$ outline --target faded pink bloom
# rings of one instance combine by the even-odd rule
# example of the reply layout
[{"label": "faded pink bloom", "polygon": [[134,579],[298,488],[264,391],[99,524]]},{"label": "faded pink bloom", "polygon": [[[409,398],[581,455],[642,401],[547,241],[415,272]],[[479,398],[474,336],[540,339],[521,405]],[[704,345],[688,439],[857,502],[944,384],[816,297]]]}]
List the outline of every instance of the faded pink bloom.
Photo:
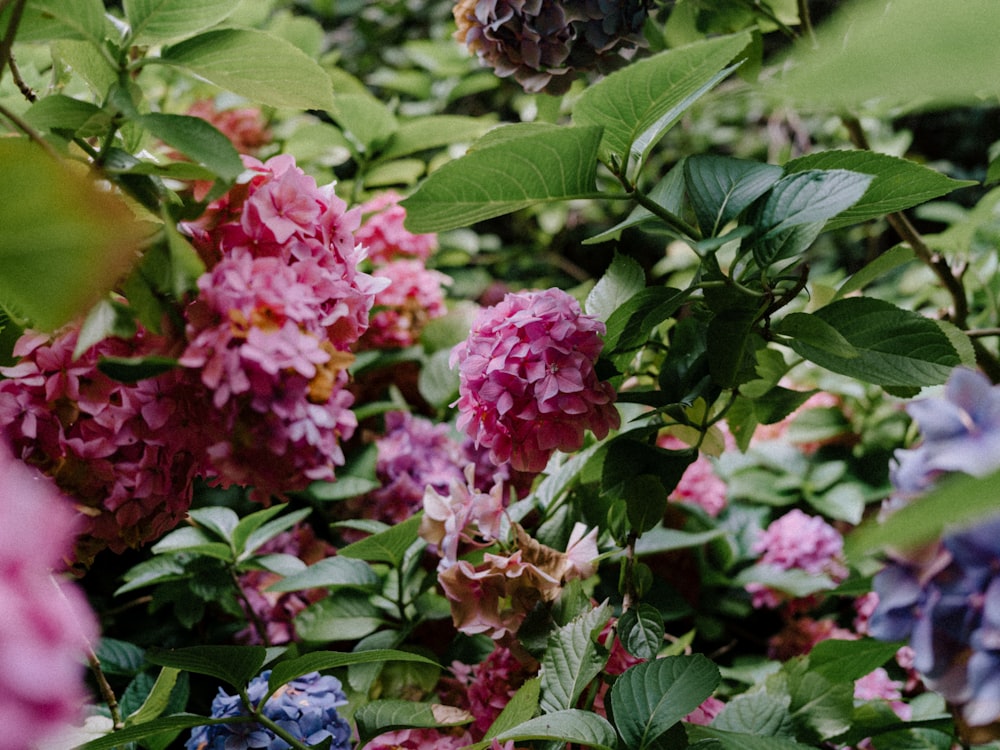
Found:
[{"label": "faded pink bloom", "polygon": [[381,734],[366,744],[361,750],[458,750],[474,743],[472,736],[465,729],[458,729],[450,731],[435,729],[405,729]]},{"label": "faded pink bloom", "polygon": [[505,507],[502,482],[497,481],[490,493],[479,492],[474,485],[474,464],[468,464],[465,473],[465,482],[453,480],[446,494],[441,493],[432,485],[427,486],[423,499],[424,516],[421,521],[420,536],[436,547],[441,559],[438,570],[443,570],[457,562],[460,542],[475,543],[477,538],[488,544],[500,537],[502,520]]},{"label": "faded pink bloom", "polygon": [[6,439],[0,438],[0,475],[4,476],[0,493],[0,601],[4,604],[0,621],[0,721],[4,734],[3,746],[12,750],[31,750],[40,741],[75,721],[88,697],[83,680],[84,657],[89,643],[99,635],[96,620],[79,588],[57,578],[52,571],[63,568],[65,558],[71,554],[76,522],[69,500],[61,495],[51,480],[13,456]]},{"label": "faded pink bloom", "polygon": [[[764,532],[760,533],[753,550],[762,554],[760,562],[782,570],[799,569],[812,574],[827,574],[836,582],[846,577],[847,571],[842,559],[843,539],[840,533],[819,516],[810,516],[796,508],[773,521]],[[751,583],[745,587],[753,596],[753,606],[758,607],[777,607],[783,599],[783,594],[761,584]]]},{"label": "faded pink bloom", "polygon": [[[727,485],[717,474],[714,459],[700,451],[695,461],[687,467],[677,486],[668,498],[672,501],[701,507],[710,517],[717,517],[727,505]],[[657,445],[662,448],[673,450],[680,450],[688,447],[686,443],[671,435],[665,434],[658,438]],[[725,436],[727,449],[735,447],[735,441],[727,429]]]},{"label": "faded pink bloom", "polygon": [[[753,437],[754,441],[762,441],[784,439],[788,437],[789,429],[797,417],[812,409],[843,408],[842,399],[837,395],[823,391],[818,391],[806,399],[804,403],[794,411],[783,419],[776,423],[759,425],[755,430]],[[802,442],[798,441],[796,446],[805,453],[813,453],[823,444],[819,442]],[[781,385],[788,388],[793,384],[782,381]]]},{"label": "faded pink bloom", "polygon": [[74,359],[79,324],[66,327],[52,337],[27,331],[15,345],[14,354],[21,359],[12,367],[0,368],[0,422],[18,457],[53,476],[60,489],[73,498],[83,517],[76,549],[76,560],[87,565],[105,546],[118,553],[160,536],[180,522],[190,505],[192,481],[203,460],[200,434],[189,427],[200,420],[193,405],[199,389],[180,368],[132,384],[114,380],[97,369],[98,361],[105,356],[134,357],[167,353],[169,342],[142,329],[132,340],[104,339]]},{"label": "faded pink bloom", "polygon": [[714,720],[725,706],[724,702],[713,696],[709,696],[701,705],[685,717],[684,721],[692,724],[708,726]]},{"label": "faded pink bloom", "polygon": [[268,130],[266,121],[260,109],[256,107],[238,107],[219,110],[212,100],[199,100],[189,107],[186,114],[204,119],[213,125],[229,139],[240,154],[254,155],[272,140],[272,133]]},{"label": "faded pink bloom", "polygon": [[350,212],[329,186],[321,188],[285,154],[262,163],[246,156],[247,178],[212,206],[200,220],[183,225],[210,268],[198,281],[200,295],[187,309],[187,346],[180,363],[196,371],[212,398],[205,430],[210,437],[209,457],[216,483],[253,485],[259,495],[304,489],[312,481],[333,479],[335,466],[345,462],[340,443],[351,437],[356,426],[346,369],[354,357],[347,352],[365,331],[375,295],[388,283],[357,270],[365,254],[356,244],[352,233],[358,226],[359,212]]},{"label": "faded pink bloom", "polygon": [[373,198],[359,207],[364,220],[361,226],[355,233],[356,240],[365,247],[369,258],[376,264],[382,264],[400,258],[412,258],[425,262],[437,248],[437,234],[413,234],[404,228],[406,210],[398,203],[401,197],[393,191],[388,191]]},{"label": "faded pink bloom", "polygon": [[881,667],[855,681],[854,698],[859,701],[878,700],[888,701],[894,712],[903,720],[907,722],[910,718],[911,706],[902,701],[902,694],[903,682],[891,679],[886,670]]},{"label": "faded pink bloom", "polygon": [[508,294],[500,304],[480,311],[468,339],[453,349],[451,365],[460,367],[460,388],[458,428],[491,450],[491,458],[498,465],[508,461],[516,471],[541,472],[555,450],[571,452],[581,448],[587,428],[601,440],[621,423],[614,405],[615,392],[609,383],[599,381],[593,368],[602,348],[603,323],[583,313],[575,299],[559,289]]},{"label": "faded pink bloom", "polygon": [[396,260],[376,268],[373,272],[373,277],[388,279],[390,284],[376,295],[369,328],[358,343],[360,349],[403,348],[415,345],[428,321],[443,316],[446,312],[444,287],[452,283],[452,278],[438,271],[427,269],[421,260]]}]

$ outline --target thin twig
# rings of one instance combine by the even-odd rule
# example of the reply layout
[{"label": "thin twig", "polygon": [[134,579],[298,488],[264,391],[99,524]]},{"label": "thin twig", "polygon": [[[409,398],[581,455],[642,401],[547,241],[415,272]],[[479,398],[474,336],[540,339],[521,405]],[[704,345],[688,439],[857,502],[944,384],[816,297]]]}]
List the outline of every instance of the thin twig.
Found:
[{"label": "thin twig", "polygon": [[33,103],[37,100],[37,96],[30,86],[27,85],[22,76],[18,67],[12,49],[7,58],[10,68],[13,80],[22,94],[28,101]]},{"label": "thin twig", "polygon": [[33,128],[24,120],[19,116],[8,109],[4,106],[0,104],[0,115],[8,120],[19,130],[30,138],[34,142],[41,147],[54,159],[59,160],[60,156],[50,143],[49,143]]}]

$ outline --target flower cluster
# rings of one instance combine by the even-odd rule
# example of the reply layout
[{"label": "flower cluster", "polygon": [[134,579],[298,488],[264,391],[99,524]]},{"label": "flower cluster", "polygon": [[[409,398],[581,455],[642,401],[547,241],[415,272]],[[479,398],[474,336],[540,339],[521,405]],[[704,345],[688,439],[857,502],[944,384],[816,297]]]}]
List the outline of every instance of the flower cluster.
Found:
[{"label": "flower cluster", "polygon": [[457,562],[460,542],[473,542],[476,537],[486,545],[499,538],[505,506],[502,481],[498,480],[489,493],[480,492],[475,485],[475,466],[470,464],[466,467],[465,482],[453,480],[446,494],[442,494],[432,485],[428,485],[423,498],[424,515],[421,520],[420,535],[431,544],[435,546],[440,557],[439,570],[444,570]]},{"label": "flower cluster", "polygon": [[[668,498],[672,501],[699,507],[712,517],[717,517],[726,507],[728,490],[725,481],[717,474],[715,459],[700,451],[698,457],[688,466],[677,485]],[[669,434],[664,434],[658,438],[657,445],[668,450],[679,450],[689,447],[681,439]],[[735,440],[728,431],[723,432],[726,449],[735,448]]]},{"label": "flower cluster", "polygon": [[426,261],[437,248],[437,234],[413,234],[403,227],[407,211],[399,204],[400,196],[393,191],[387,191],[362,204],[359,208],[362,218],[362,223],[355,233],[356,241],[365,248],[369,259],[376,265],[383,265],[394,260],[411,259]]},{"label": "flower cluster", "polygon": [[105,546],[116,552],[154,538],[177,525],[190,504],[192,481],[202,463],[200,437],[191,427],[199,422],[191,399],[198,387],[189,383],[179,369],[133,383],[116,381],[97,369],[101,357],[134,357],[165,352],[166,342],[141,330],[131,341],[109,337],[74,358],[80,330],[77,324],[61,331],[54,337],[28,331],[17,341],[13,353],[20,358],[16,365],[0,369],[6,379],[0,382],[0,419],[18,457],[53,476],[61,490],[72,497],[84,518],[75,558],[86,565]]},{"label": "flower cluster", "polygon": [[[927,685],[958,707],[969,726],[988,725],[1000,718],[1000,517],[993,516],[971,528],[947,531],[939,542],[916,550],[901,550],[873,580],[878,602],[867,623],[872,636],[886,640],[907,640],[913,651],[913,666]],[[958,472],[981,477],[1000,468],[1000,389],[976,372],[959,367],[948,380],[942,396],[911,402],[907,411],[918,423],[924,440],[916,447],[895,452],[896,463],[891,473],[895,492],[883,509],[890,513],[902,504],[914,502],[943,475]]]},{"label": "flower cluster", "polygon": [[[761,553],[760,563],[784,570],[796,569],[815,575],[826,574],[836,581],[842,580],[848,573],[842,559],[843,539],[840,533],[819,516],[811,516],[798,509],[793,509],[771,523],[754,544],[753,551]],[[750,583],[745,586],[753,597],[754,607],[777,607],[782,601],[781,594],[770,587],[757,583]]]},{"label": "flower cluster", "polygon": [[386,284],[357,269],[365,255],[351,234],[358,226],[359,212],[349,211],[329,186],[322,189],[287,156],[277,156],[263,164],[247,156],[248,180],[210,208],[201,220],[185,226],[211,268],[198,281],[200,295],[187,310],[187,346],[179,362],[197,371],[211,398],[210,417],[204,425],[216,482],[254,485],[260,493],[301,489],[312,481],[333,479],[335,466],[344,463],[340,442],[352,435],[357,422],[350,408],[354,398],[346,389],[349,349],[366,330],[374,297]]},{"label": "flower cluster", "polygon": [[[350,750],[352,746],[350,724],[338,715],[337,708],[348,703],[340,682],[334,677],[313,672],[293,680],[279,688],[264,704],[262,714],[297,739],[311,746],[330,740],[330,750]],[[239,723],[210,725],[195,728],[185,746],[189,750],[249,750],[253,748],[266,748],[270,750],[288,750],[291,746],[269,729],[253,721]],[[249,716],[249,712],[239,695],[232,696],[220,689],[212,704],[212,718]],[[247,689],[247,695],[255,710],[268,692],[269,669],[251,681]]]},{"label": "flower cluster", "polygon": [[0,622],[0,721],[4,734],[3,746],[12,750],[27,750],[76,719],[87,696],[83,682],[82,656],[97,633],[96,621],[81,592],[75,586],[57,581],[52,570],[60,568],[72,545],[75,518],[52,481],[14,457],[6,440],[0,439],[0,474],[3,478],[0,501],[0,601],[4,604]]},{"label": "flower cluster", "polygon": [[520,526],[515,525],[518,549],[510,555],[484,553],[482,564],[475,566],[465,560],[459,560],[439,574],[439,582],[451,603],[453,622],[458,630],[469,635],[485,634],[496,640],[515,634],[526,616],[537,604],[554,601],[562,590],[563,585],[570,580],[588,578],[596,571],[594,561],[598,555],[595,528],[586,534],[584,524],[576,523],[571,533],[566,552],[561,553],[530,538]]},{"label": "flower cluster", "polygon": [[359,349],[385,349],[410,347],[418,343],[421,332],[429,321],[443,316],[446,312],[444,287],[451,283],[451,277],[438,271],[427,269],[421,260],[395,260],[378,267],[372,272],[373,277],[389,280],[388,286],[376,295],[369,328],[359,342]]},{"label": "flower cluster", "polygon": [[585,0],[581,2],[557,0],[461,0],[452,10],[458,29],[455,37],[501,77],[513,76],[528,93],[565,94],[578,72],[591,71],[609,72],[622,65],[642,43],[641,31],[648,14],[649,3],[645,0]]},{"label": "flower cluster", "polygon": [[620,425],[620,417],[614,405],[615,392],[610,383],[599,381],[593,366],[602,348],[603,323],[582,313],[578,302],[567,293],[554,288],[542,291],[507,294],[498,305],[480,310],[467,340],[456,346],[451,355],[451,366],[459,365],[460,378],[458,427],[490,450],[492,460],[499,465],[507,460],[516,471],[541,472],[555,449],[571,452],[581,448],[587,428],[601,440]]},{"label": "flower cluster", "polygon": [[361,750],[460,750],[474,743],[472,736],[465,730],[458,733],[449,733],[436,729],[404,729],[385,733],[376,737],[365,745]]},{"label": "flower cluster", "polygon": [[490,727],[525,681],[537,674],[539,667],[538,663],[526,655],[523,661],[509,648],[497,645],[484,660],[474,665],[467,665],[457,661],[451,665],[461,692],[458,696],[460,705],[467,708],[474,718],[473,727],[475,735],[481,737]]}]

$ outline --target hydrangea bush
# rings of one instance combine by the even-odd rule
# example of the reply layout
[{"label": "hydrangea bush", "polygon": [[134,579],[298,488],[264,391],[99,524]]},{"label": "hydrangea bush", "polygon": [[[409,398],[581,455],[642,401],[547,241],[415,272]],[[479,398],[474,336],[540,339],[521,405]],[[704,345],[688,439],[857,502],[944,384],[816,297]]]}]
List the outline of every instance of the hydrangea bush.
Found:
[{"label": "hydrangea bush", "polygon": [[193,0],[0,0],[0,464],[5,482],[0,493],[0,718],[10,750],[392,749],[801,750],[939,750],[1000,746],[1000,473],[997,236],[994,32],[1000,13],[992,1],[880,3],[640,1],[471,0],[413,3]]}]

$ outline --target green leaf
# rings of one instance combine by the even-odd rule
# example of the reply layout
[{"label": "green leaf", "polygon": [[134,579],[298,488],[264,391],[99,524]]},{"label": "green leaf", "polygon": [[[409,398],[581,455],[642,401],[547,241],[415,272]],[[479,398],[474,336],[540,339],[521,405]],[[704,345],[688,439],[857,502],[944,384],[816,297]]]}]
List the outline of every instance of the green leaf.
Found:
[{"label": "green leaf", "polygon": [[902,309],[882,300],[862,297],[850,297],[838,300],[816,311],[813,315],[837,330],[857,352],[857,356],[845,359],[801,340],[792,340],[787,343],[796,353],[829,370],[870,383],[884,386],[919,387],[944,383],[955,366],[961,364],[962,359],[946,333],[933,321],[914,312]]},{"label": "green leaf", "polygon": [[399,125],[391,135],[383,149],[378,153],[377,161],[386,161],[454,144],[472,141],[481,136],[489,129],[497,125],[496,116],[473,117],[454,115],[427,115]]},{"label": "green leaf", "polygon": [[836,293],[835,299],[839,299],[864,288],[879,278],[893,270],[915,259],[915,253],[908,245],[900,244],[884,252],[859,270],[841,284]]},{"label": "green leaf", "polygon": [[961,104],[977,104],[1000,91],[994,71],[1000,68],[1000,51],[991,32],[1000,25],[1000,6],[991,0],[969,0],[944,6],[937,0],[909,0],[904,4],[869,2],[846,2],[818,31],[816,47],[804,41],[785,64],[784,72],[763,89],[784,107],[820,108],[823,112],[872,110],[897,113],[900,106],[914,109]]},{"label": "green leaf", "polygon": [[542,658],[540,707],[544,713],[571,708],[589,684],[601,671],[607,661],[607,651],[595,641],[612,614],[607,602],[578,616],[550,636],[546,650]]},{"label": "green leaf", "polygon": [[118,748],[132,747],[130,743],[154,737],[169,731],[176,731],[201,726],[207,726],[224,723],[231,723],[231,719],[217,719],[185,713],[161,717],[149,722],[124,728],[74,748],[74,750],[114,750]]},{"label": "green leaf", "polygon": [[610,266],[588,294],[585,305],[585,313],[606,322],[617,309],[645,287],[645,273],[640,264],[628,256],[621,255],[615,252]]},{"label": "green leaf", "polygon": [[131,27],[132,43],[144,44],[164,42],[201,32],[223,20],[235,10],[238,4],[228,0],[124,0],[123,5],[127,20]]},{"label": "green leaf", "polygon": [[795,568],[784,570],[768,563],[758,563],[742,571],[733,579],[733,583],[740,586],[750,583],[758,583],[781,591],[795,598],[801,598],[822,591],[832,590],[836,584],[826,575],[809,573],[800,569]]},{"label": "green leaf", "polygon": [[633,606],[622,614],[616,626],[619,638],[626,651],[636,657],[642,659],[651,659],[655,658],[663,644],[665,629],[662,615],[657,608],[647,603],[641,603],[637,606]]},{"label": "green leaf", "polygon": [[725,535],[725,529],[717,528],[700,532],[690,532],[659,526],[644,533],[636,542],[635,551],[637,555],[650,555],[682,549],[697,547]]},{"label": "green leaf", "polygon": [[122,578],[127,582],[114,591],[117,596],[148,585],[183,578],[186,574],[186,567],[175,555],[157,555],[129,569]]},{"label": "green leaf", "polygon": [[718,235],[727,224],[738,216],[782,177],[782,167],[717,155],[703,154],[689,157],[685,160],[684,173],[688,195],[704,235],[710,238]]},{"label": "green leaf", "polygon": [[[233,533],[233,544],[240,559],[245,559],[252,554],[263,544],[308,517],[313,510],[310,508],[301,508],[271,520],[269,515],[259,527],[251,528],[242,525],[252,515],[242,520]],[[241,547],[238,542],[249,529],[249,533]],[[279,508],[285,509],[288,507],[279,505]]]},{"label": "green leaf", "polygon": [[150,648],[146,653],[147,661],[158,666],[169,667],[214,677],[238,689],[243,689],[260,671],[266,659],[266,649],[262,646],[238,646],[221,645],[217,646],[197,646],[175,649]]},{"label": "green leaf", "polygon": [[725,731],[767,736],[788,736],[794,732],[789,711],[791,703],[791,696],[770,693],[765,690],[754,690],[734,696],[727,702],[719,714],[711,723],[714,728]]},{"label": "green leaf", "polygon": [[831,679],[854,681],[869,674],[893,658],[901,645],[897,643],[878,641],[871,638],[863,638],[854,640],[827,639],[813,647],[808,656],[810,669]]},{"label": "green leaf", "polygon": [[182,67],[214,84],[255,102],[276,107],[329,110],[333,107],[332,83],[323,68],[291,43],[262,31],[247,29],[220,29],[206,32],[164,49],[159,60]]},{"label": "green leaf", "polygon": [[754,377],[756,364],[755,351],[763,343],[756,331],[758,324],[758,316],[757,309],[734,307],[722,311],[714,316],[709,323],[707,334],[707,357],[708,365],[713,381],[723,388],[732,388],[750,380]]},{"label": "green leaf", "polygon": [[163,667],[160,672],[151,690],[142,705],[127,717],[126,726],[145,723],[160,716],[169,706],[171,694],[180,674],[180,670],[170,667]]},{"label": "green leaf", "polygon": [[233,560],[234,554],[228,543],[216,541],[210,536],[200,529],[188,526],[179,528],[162,537],[152,548],[152,552],[156,555],[175,552],[189,552],[228,561]]},{"label": "green leaf", "polygon": [[[245,551],[248,539],[259,529],[270,520],[289,508],[286,504],[275,504],[269,507],[251,513],[240,519],[231,532],[231,537],[234,548],[239,552]],[[302,509],[291,515],[296,517],[296,522],[307,516],[310,510]],[[247,551],[253,552],[256,547]],[[260,543],[268,540],[263,539]],[[275,534],[280,533],[280,529]]]},{"label": "green leaf", "polygon": [[995,515],[1000,504],[1000,471],[984,477],[956,475],[940,480],[934,488],[917,500],[895,511],[880,523],[871,518],[845,537],[845,554],[851,559],[889,547],[901,549],[918,547],[939,538],[946,528],[966,526],[982,518]]},{"label": "green leaf", "polygon": [[829,739],[849,730],[852,722],[854,702],[854,683],[848,680],[832,680],[817,672],[810,670],[807,660],[785,662],[780,672],[768,678],[765,684],[770,691],[773,686],[779,686],[778,693],[786,693],[791,696],[791,715],[797,729],[795,736],[817,742]]},{"label": "green leaf", "polygon": [[174,358],[162,356],[116,357],[103,356],[98,362],[98,369],[107,376],[124,383],[135,383],[141,380],[158,376],[179,366],[178,361]]},{"label": "green leaf", "polygon": [[419,654],[390,649],[375,649],[365,651],[351,652],[315,651],[293,659],[282,661],[274,665],[269,681],[269,692],[272,693],[282,685],[296,678],[314,671],[329,670],[356,664],[368,664],[392,661],[413,662],[440,667],[435,661]]},{"label": "green leaf", "polygon": [[233,531],[239,523],[239,516],[231,508],[220,506],[208,506],[202,508],[192,509],[189,513],[190,517],[198,526],[208,530],[221,540],[230,545]]},{"label": "green leaf", "polygon": [[632,530],[641,534],[651,529],[662,521],[667,508],[667,500],[668,492],[659,478],[651,474],[640,474],[625,479],[617,493],[627,502],[627,517]]},{"label": "green leaf", "polygon": [[144,668],[145,650],[132,643],[108,637],[102,637],[95,650],[97,656],[105,673],[111,675],[134,675]]},{"label": "green leaf", "polygon": [[726,731],[712,726],[688,725],[687,730],[689,739],[696,742],[707,741],[705,747],[714,750],[812,750],[813,745],[805,745],[790,739],[778,737],[753,735],[747,733]]},{"label": "green leaf", "polygon": [[82,137],[100,135],[111,125],[111,114],[89,102],[58,94],[53,94],[36,100],[24,114],[25,121],[37,129],[48,131],[66,131],[73,134],[79,133]]},{"label": "green leaf", "polygon": [[[607,720],[592,712],[575,709],[566,709],[533,718],[497,735],[494,739],[501,744],[511,741],[516,742],[535,740],[549,740],[561,744],[574,743],[599,750],[614,750],[618,747],[616,731]],[[492,740],[485,740],[468,746],[463,750],[484,750],[490,746]]]},{"label": "green leaf", "polygon": [[326,643],[358,640],[376,631],[385,624],[382,612],[369,601],[369,594],[344,587],[338,591],[336,596],[324,598],[308,607],[297,615],[294,621],[297,634],[305,641]]},{"label": "green leaf", "polygon": [[974,185],[976,181],[952,179],[936,171],[908,160],[870,151],[833,150],[808,155],[789,161],[785,166],[785,172],[789,174],[810,170],[845,170],[870,175],[874,178],[861,198],[826,224],[827,230],[850,225],[906,209],[945,195],[959,188]]},{"label": "green leaf", "polygon": [[282,580],[268,587],[268,591],[284,592],[323,587],[344,586],[370,587],[376,585],[379,579],[369,564],[361,560],[344,557],[337,555],[319,561],[297,574],[288,576]]},{"label": "green leaf", "polygon": [[395,117],[387,106],[370,94],[358,94],[350,93],[336,95],[330,114],[352,142],[365,154],[376,151],[386,142],[399,127]]},{"label": "green leaf", "polygon": [[598,146],[602,131],[596,127],[568,127],[524,128],[516,124],[496,129],[491,133],[503,132],[486,145],[479,141],[465,156],[445,164],[429,175],[413,194],[400,203],[407,211],[406,228],[413,233],[438,232],[462,227],[539,203],[591,196],[595,189]]},{"label": "green leaf", "polygon": [[93,45],[100,46],[104,43],[106,31],[103,3],[99,0],[75,0],[71,3],[61,0],[30,0],[24,9],[18,29],[17,38],[18,42],[36,42],[63,39],[85,40]]},{"label": "green leaf", "polygon": [[858,352],[843,335],[830,325],[817,316],[808,313],[794,312],[786,316],[771,328],[775,333],[793,338],[837,357],[845,359],[851,359],[858,356]]},{"label": "green leaf", "polygon": [[611,313],[606,322],[605,349],[606,353],[624,352],[637,348],[647,341],[653,328],[666,320],[683,305],[691,294],[691,290],[679,290],[668,287],[648,287],[638,291]]},{"label": "green leaf", "polygon": [[[139,246],[149,229],[135,220],[134,215],[116,195],[98,186],[87,176],[57,161],[35,144],[16,138],[4,138],[0,144],[0,161],[4,176],[0,183],[0,264],[0,303],[30,319],[36,329],[51,330],[83,314],[122,278],[134,262]],[[39,209],[44,206],[44,220],[40,220]]]},{"label": "green leaf", "polygon": [[388,563],[394,567],[399,567],[407,550],[419,538],[417,533],[420,523],[422,514],[418,514],[403,522],[395,525],[384,531],[377,533],[341,548],[337,553],[341,556],[355,558],[372,562],[383,562]]},{"label": "green leaf", "polygon": [[611,689],[611,700],[616,726],[627,747],[633,750],[643,750],[656,747],[656,740],[699,706],[717,687],[720,677],[717,667],[700,653],[690,656],[672,656],[635,665],[619,676]]},{"label": "green leaf", "polygon": [[586,89],[574,106],[573,117],[575,125],[599,125],[605,129],[601,145],[601,156],[609,162],[613,154],[627,173],[630,160],[638,168],[657,141],[694,101],[722,79],[726,65],[750,43],[749,32],[719,37],[661,53],[637,62],[611,74],[596,84]]},{"label": "green leaf", "polygon": [[360,707],[353,716],[358,728],[360,747],[381,733],[405,728],[426,728],[454,726],[470,723],[473,718],[471,714],[461,709],[436,703],[427,703],[398,699],[384,699],[372,701]]},{"label": "green leaf", "polygon": [[541,685],[541,680],[535,677],[526,680],[510,699],[499,715],[484,735],[484,740],[488,740],[529,720],[535,716],[538,711]]},{"label": "green leaf", "polygon": [[233,181],[243,170],[243,163],[231,141],[211,124],[199,117],[171,114],[152,113],[136,117],[135,121],[154,136],[210,170],[226,181]]},{"label": "green leaf", "polygon": [[872,176],[844,170],[808,170],[789,175],[778,180],[767,194],[749,209],[746,221],[754,226],[756,232],[744,242],[750,245],[759,266],[763,268],[799,253],[810,244],[827,220],[847,209],[860,199],[873,179]]}]

